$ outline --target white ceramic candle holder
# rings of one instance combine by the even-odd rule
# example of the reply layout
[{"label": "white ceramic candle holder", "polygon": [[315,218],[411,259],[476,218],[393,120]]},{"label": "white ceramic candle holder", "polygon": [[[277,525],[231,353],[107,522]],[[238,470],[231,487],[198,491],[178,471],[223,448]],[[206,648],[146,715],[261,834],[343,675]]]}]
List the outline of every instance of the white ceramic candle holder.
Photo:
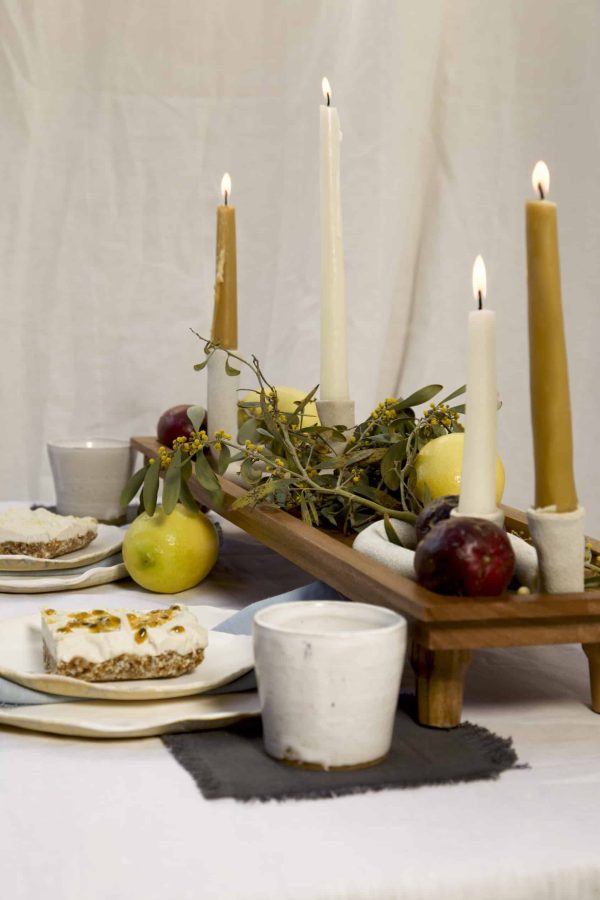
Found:
[{"label": "white ceramic candle holder", "polygon": [[414,568],[414,552],[416,545],[416,533],[414,528],[411,524],[398,520],[389,520],[403,546],[392,543],[387,536],[383,520],[379,520],[373,523],[359,533],[354,540],[353,548],[362,554],[394,571],[404,577],[416,581],[416,574]]},{"label": "white ceramic candle holder", "polygon": [[[216,431],[222,430],[236,439],[238,430],[238,400],[239,376],[228,375],[225,368],[227,357],[226,351],[218,349],[212,353],[207,365],[207,429],[209,438],[213,439]],[[215,451],[213,455],[219,455]]]},{"label": "white ceramic candle holder", "polygon": [[373,605],[343,601],[302,601],[271,606],[256,613],[253,624],[254,651],[266,751],[271,756],[295,764],[326,769],[372,765],[382,759],[390,749],[407,639],[407,621],[395,612]]},{"label": "white ceramic candle holder", "polygon": [[537,590],[539,580],[538,573],[538,558],[536,550],[534,546],[516,535],[507,533],[515,555],[515,565],[514,574],[519,583],[533,591]]},{"label": "white ceramic candle holder", "polygon": [[500,508],[490,513],[484,514],[471,515],[460,512],[459,508],[455,508],[451,510],[451,517],[466,517],[482,519],[491,522],[499,527],[503,527],[505,518],[504,513]]},{"label": "white ceramic candle holder", "polygon": [[571,512],[556,512],[554,505],[545,508],[529,509],[527,513],[530,534],[537,552],[539,564],[539,590],[548,593],[561,593],[584,592],[584,524],[585,512],[582,506]]},{"label": "white ceramic candle holder", "polygon": [[327,427],[334,427],[343,425],[347,429],[353,428],[356,424],[355,419],[355,404],[353,400],[333,400],[329,401],[319,400],[316,404],[321,424]]}]

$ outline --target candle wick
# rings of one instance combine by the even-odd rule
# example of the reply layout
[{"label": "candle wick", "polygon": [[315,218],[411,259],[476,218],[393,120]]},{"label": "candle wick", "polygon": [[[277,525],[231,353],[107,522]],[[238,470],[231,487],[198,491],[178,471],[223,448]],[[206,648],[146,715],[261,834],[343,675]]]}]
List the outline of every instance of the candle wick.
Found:
[{"label": "candle wick", "polygon": [[543,200],[545,199],[543,187],[542,187],[541,183],[538,183],[538,190],[540,195],[540,199]]},{"label": "candle wick", "polygon": [[478,309],[482,311],[482,305],[483,301],[482,292],[481,290],[478,290]]},{"label": "candle wick", "polygon": [[330,95],[328,91],[327,94],[327,106],[330,107]]},{"label": "candle wick", "polygon": [[224,194],[224,205],[227,206],[228,204],[228,193],[225,189]]}]

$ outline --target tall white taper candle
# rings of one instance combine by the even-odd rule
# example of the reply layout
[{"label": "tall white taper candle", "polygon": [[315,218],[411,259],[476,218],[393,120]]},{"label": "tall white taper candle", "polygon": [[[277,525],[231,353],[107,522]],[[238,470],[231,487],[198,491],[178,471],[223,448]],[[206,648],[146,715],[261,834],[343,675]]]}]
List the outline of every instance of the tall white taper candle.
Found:
[{"label": "tall white taper candle", "polygon": [[497,408],[496,359],[496,313],[482,307],[486,292],[486,272],[483,259],[478,255],[473,268],[473,291],[479,305],[478,309],[471,312],[468,318],[468,365],[464,446],[458,515],[492,518],[497,516],[496,491],[496,430]]},{"label": "tall white taper candle", "polygon": [[320,384],[319,399],[327,401],[345,400],[349,399],[347,352],[347,334],[340,184],[340,142],[342,137],[337,109],[331,105],[331,90],[328,80],[324,78],[322,84],[326,105],[320,106],[320,188],[321,220],[321,343]]}]

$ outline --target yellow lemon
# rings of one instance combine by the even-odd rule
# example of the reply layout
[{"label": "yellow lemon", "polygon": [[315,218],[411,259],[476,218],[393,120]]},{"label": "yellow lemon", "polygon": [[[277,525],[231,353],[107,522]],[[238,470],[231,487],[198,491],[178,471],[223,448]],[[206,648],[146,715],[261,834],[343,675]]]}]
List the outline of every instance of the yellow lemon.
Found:
[{"label": "yellow lemon", "polygon": [[[279,410],[283,413],[295,413],[297,409],[296,403],[302,401],[308,392],[291,387],[276,385],[275,389],[277,393]],[[310,402],[305,408],[303,415],[304,422],[304,426],[308,426],[314,424],[319,424],[319,419],[315,402]],[[253,408],[248,409],[240,408],[238,414],[238,424],[241,426],[248,416],[247,414],[255,412]],[[249,402],[258,401],[259,397],[259,392],[255,391],[251,391],[243,397],[241,402]],[[256,410],[260,411],[257,406]]]},{"label": "yellow lemon", "polygon": [[126,532],[122,549],[124,562],[130,576],[142,587],[150,591],[161,593],[174,593],[186,590],[196,585],[206,577],[216,562],[219,550],[219,540],[214,524],[201,512],[194,513],[178,503],[171,514],[166,515],[162,507],[158,507],[153,516],[143,513],[132,524]]},{"label": "yellow lemon", "polygon": [[[428,442],[419,453],[415,462],[416,479],[415,492],[419,500],[423,501],[425,494],[426,485],[431,499],[446,495],[460,493],[461,475],[464,440],[464,433],[456,432],[436,438]],[[505,473],[503,464],[499,456],[496,456],[496,503],[500,503],[503,493],[505,482]]]}]

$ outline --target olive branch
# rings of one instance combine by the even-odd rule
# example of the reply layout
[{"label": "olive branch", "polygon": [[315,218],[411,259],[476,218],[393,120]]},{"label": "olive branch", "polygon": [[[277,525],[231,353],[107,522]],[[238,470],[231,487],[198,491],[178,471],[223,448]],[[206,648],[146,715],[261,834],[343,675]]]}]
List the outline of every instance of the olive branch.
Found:
[{"label": "olive branch", "polygon": [[[432,400],[443,389],[439,384],[429,385],[404,398],[389,397],[377,405],[366,420],[353,428],[323,426],[307,413],[307,406],[315,400],[318,384],[290,411],[281,409],[277,391],[264,375],[259,360],[253,355],[250,360],[193,332],[203,343],[204,359],[193,367],[200,372],[215,352],[220,349],[225,353],[225,371],[233,377],[246,368],[254,374],[256,399],[239,402],[241,424],[236,438],[220,430],[210,437],[201,427],[206,410],[199,406],[190,408],[188,415],[193,429],[189,437],[179,436],[170,448],[160,447],[158,460],[150,460],[128,481],[120,501],[126,506],[141,490],[141,507],[152,516],[156,508],[161,471],[164,475],[162,506],[168,515],[179,501],[191,509],[198,508],[189,489],[189,480],[194,476],[209,495],[211,505],[217,508],[225,502],[217,474],[224,475],[230,466],[239,463],[239,473],[249,489],[233,503],[233,509],[264,504],[298,514],[307,525],[336,529],[344,533],[359,531],[377,518],[394,518],[413,522],[426,497],[418,498],[415,493],[415,459],[424,445],[437,436],[463,430],[458,418],[465,407],[447,405],[466,390],[463,386],[435,404]],[[430,406],[418,417],[413,409],[426,403]]]}]

